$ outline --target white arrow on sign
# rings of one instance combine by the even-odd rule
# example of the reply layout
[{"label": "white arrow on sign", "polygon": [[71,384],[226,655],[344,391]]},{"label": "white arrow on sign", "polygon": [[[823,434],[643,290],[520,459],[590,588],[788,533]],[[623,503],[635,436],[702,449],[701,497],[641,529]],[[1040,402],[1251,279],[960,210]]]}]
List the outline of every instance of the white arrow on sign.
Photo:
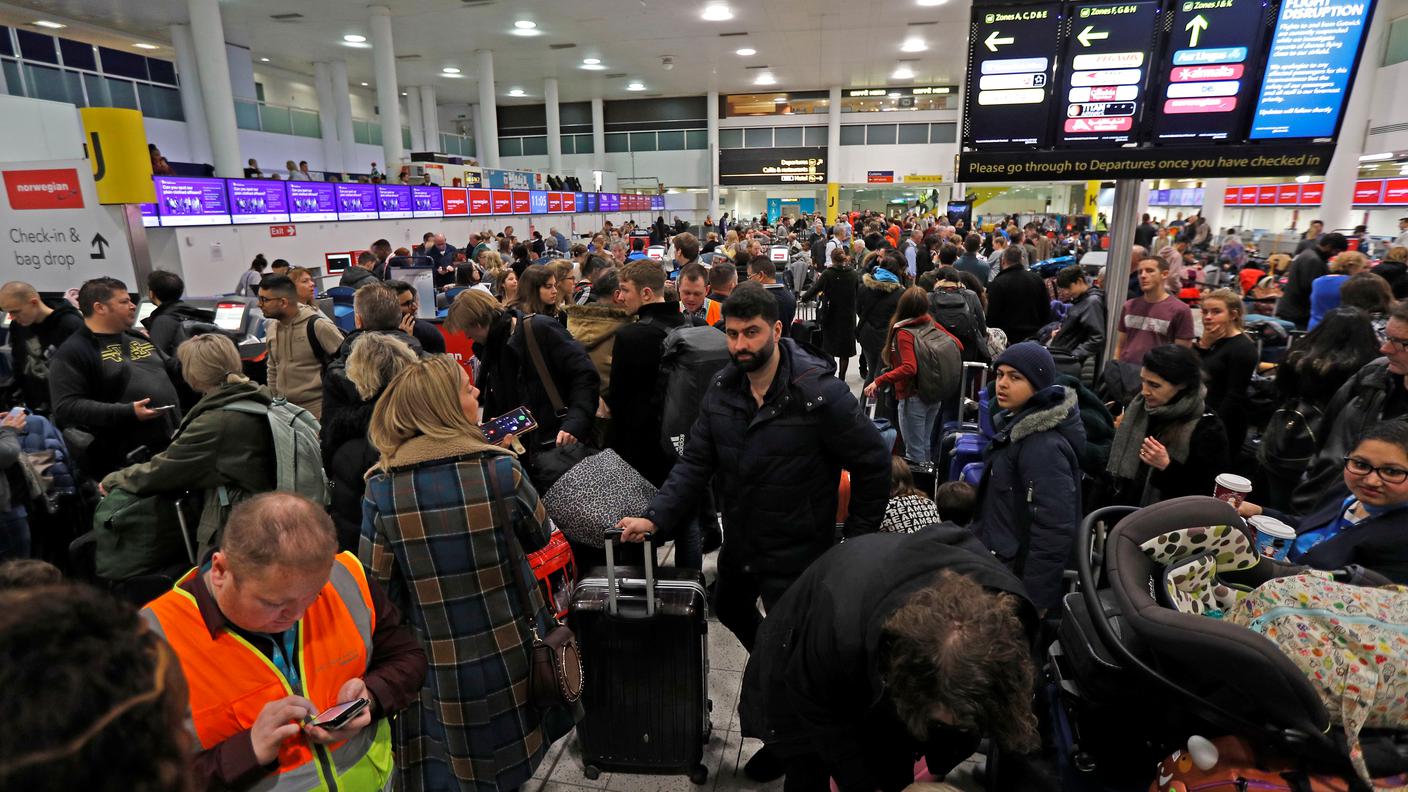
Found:
[{"label": "white arrow on sign", "polygon": [[1001,37],[998,31],[994,30],[987,38],[984,43],[991,52],[997,52],[998,45],[1005,45],[1015,43],[1015,37]]},{"label": "white arrow on sign", "polygon": [[1093,26],[1087,26],[1076,37],[1083,47],[1087,47],[1091,46],[1091,41],[1109,39],[1109,32],[1095,32]]}]

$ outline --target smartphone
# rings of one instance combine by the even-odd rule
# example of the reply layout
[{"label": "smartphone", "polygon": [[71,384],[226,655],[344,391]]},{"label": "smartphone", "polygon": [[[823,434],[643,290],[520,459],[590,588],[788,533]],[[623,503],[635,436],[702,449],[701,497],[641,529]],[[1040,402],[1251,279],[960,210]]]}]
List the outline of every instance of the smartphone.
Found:
[{"label": "smartphone", "polygon": [[22,406],[17,406],[10,409],[8,414],[12,418],[17,417],[25,413],[25,408]]},{"label": "smartphone", "polygon": [[359,698],[352,701],[337,704],[316,716],[310,724],[330,731],[340,729],[353,719],[368,706],[369,702],[364,698]]},{"label": "smartphone", "polygon": [[496,443],[508,434],[521,435],[533,429],[539,425],[526,407],[520,407],[510,412],[493,419],[480,426],[488,443]]},{"label": "smartphone", "polygon": [[168,411],[174,409],[174,405],[163,405],[161,406],[148,407],[153,411],[160,412]]}]

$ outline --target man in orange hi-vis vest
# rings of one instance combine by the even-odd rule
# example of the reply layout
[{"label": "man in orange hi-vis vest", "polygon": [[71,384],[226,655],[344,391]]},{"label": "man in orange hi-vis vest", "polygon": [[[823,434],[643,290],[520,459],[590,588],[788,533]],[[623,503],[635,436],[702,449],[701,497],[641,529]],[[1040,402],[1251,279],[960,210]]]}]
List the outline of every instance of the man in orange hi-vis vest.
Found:
[{"label": "man in orange hi-vis vest", "polygon": [[[384,592],[368,578],[354,554],[337,552],[336,534],[327,512],[309,500],[286,492],[270,492],[243,501],[231,511],[219,549],[206,564],[184,575],[173,589],[147,605],[141,615],[173,648],[188,684],[191,722],[201,750],[194,760],[198,788],[265,790],[379,790],[387,787],[394,765],[387,717],[411,703],[419,693],[428,667],[424,651]],[[317,726],[314,719],[330,707],[359,700],[368,702],[355,717],[335,726]]]}]

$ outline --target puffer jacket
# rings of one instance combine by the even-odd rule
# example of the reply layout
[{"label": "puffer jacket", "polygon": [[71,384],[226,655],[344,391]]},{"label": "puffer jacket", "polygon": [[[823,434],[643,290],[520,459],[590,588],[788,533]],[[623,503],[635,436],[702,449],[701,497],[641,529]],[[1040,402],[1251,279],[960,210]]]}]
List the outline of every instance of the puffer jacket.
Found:
[{"label": "puffer jacket", "polygon": [[1343,460],[1366,429],[1383,419],[1384,407],[1394,388],[1404,388],[1404,378],[1389,371],[1387,358],[1379,358],[1365,366],[1340,387],[1325,410],[1326,420],[1322,429],[1322,445],[1303,481],[1293,496],[1293,510],[1302,514],[1311,512],[1322,495],[1342,476]]},{"label": "puffer jacket", "polygon": [[344,337],[335,324],[312,307],[300,305],[298,315],[288,322],[276,321],[267,324],[268,365],[267,380],[270,391],[307,410],[317,418],[321,418],[323,389],[323,367],[309,344],[307,322],[317,322],[315,333],[329,359],[339,350]]},{"label": "puffer jacket", "polygon": [[890,454],[880,435],[844,383],[834,377],[834,362],[814,356],[789,339],[781,339],[776,354],[781,356],[775,382],[762,408],[755,405],[746,376],[735,366],[725,366],[708,388],[684,452],[644,516],[666,531],[693,518],[699,499],[716,476],[726,497],[724,515],[726,536],[720,562],[746,571],[782,576],[799,573],[834,544],[838,485],[842,468],[851,473],[850,513],[843,533],[848,537],[876,531],[882,521],[890,487]]},{"label": "puffer jacket", "polygon": [[267,405],[273,401],[268,389],[245,380],[226,384],[207,393],[184,418],[170,446],[147,462],[130,466],[108,475],[101,483],[105,490],[120,488],[139,496],[161,493],[178,493],[189,490],[204,491],[203,508],[197,534],[201,556],[216,543],[217,535],[234,503],[246,496],[275,489],[277,465],[269,423],[264,416],[221,409],[236,402],[249,401]]},{"label": "puffer jacket", "polygon": [[45,488],[46,495],[51,498],[74,494],[77,490],[71,460],[61,434],[52,422],[40,415],[28,414],[24,430],[19,436],[20,446],[30,465],[38,475]]},{"label": "puffer jacket", "polygon": [[612,305],[599,303],[566,306],[567,326],[568,333],[585,348],[600,377],[599,394],[605,394],[609,387],[614,347],[614,338],[616,331],[631,321],[631,316],[623,309]]},{"label": "puffer jacket", "polygon": [[1016,416],[1004,411],[993,417],[997,432],[985,453],[986,468],[979,487],[977,512],[971,527],[982,542],[1022,580],[1033,603],[1042,610],[1058,607],[1062,591],[1061,576],[1070,556],[1081,514],[1080,467],[1076,452],[1086,441],[1075,390],[1056,385],[1037,392]]},{"label": "puffer jacket", "polygon": [[1102,354],[1105,341],[1106,310],[1103,291],[1097,287],[1092,287],[1072,302],[1056,336],[1048,346],[1053,355],[1061,352],[1075,361],[1084,362],[1089,356]]}]

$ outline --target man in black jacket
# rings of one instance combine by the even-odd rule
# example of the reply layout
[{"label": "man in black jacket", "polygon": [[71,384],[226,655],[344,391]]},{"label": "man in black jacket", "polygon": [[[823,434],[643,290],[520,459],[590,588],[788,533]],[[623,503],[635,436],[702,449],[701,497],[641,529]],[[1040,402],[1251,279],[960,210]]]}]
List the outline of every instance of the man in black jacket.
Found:
[{"label": "man in black jacket", "polygon": [[65,300],[61,300],[52,308],[43,302],[35,289],[28,283],[12,281],[0,288],[0,309],[10,317],[9,336],[12,370],[24,404],[33,412],[45,415],[50,413],[49,375],[51,359],[57,349],[73,334],[83,327],[83,317],[77,309]]},{"label": "man in black jacket", "polygon": [[1348,242],[1344,234],[1330,233],[1320,237],[1318,242],[1299,251],[1291,263],[1282,296],[1278,302],[1275,313],[1276,317],[1292,322],[1301,330],[1307,327],[1310,317],[1311,284],[1317,278],[1328,274],[1328,261],[1339,253],[1348,249]]},{"label": "man in black jacket", "polygon": [[[483,416],[490,420],[525,405],[540,425],[529,437],[522,438],[528,464],[537,450],[575,443],[590,436],[598,401],[599,375],[584,347],[570,336],[563,324],[547,316],[526,317],[512,309],[507,309],[483,290],[469,289],[459,295],[449,309],[445,325],[450,332],[463,334],[474,342],[476,354],[482,362],[476,382]],[[552,388],[546,385],[535,364],[528,335],[529,324]]]},{"label": "man in black jacket", "polygon": [[783,336],[776,301],[757,284],[745,283],[736,288],[722,309],[733,365],[724,368],[709,387],[683,453],[643,517],[623,519],[619,524],[628,540],[639,541],[660,526],[677,526],[692,518],[711,479],[717,476],[722,494],[725,540],[720,554],[715,609],[720,620],[750,650],[762,619],[756,605],[759,596],[768,610],[807,567],[835,543],[837,492],[842,468],[850,472],[851,492],[845,537],[877,531],[889,496],[889,453],[872,421],[865,416],[847,386],[834,377],[832,360],[816,357]]},{"label": "man in black jacket", "polygon": [[373,270],[379,265],[375,254],[369,251],[363,251],[358,257],[356,264],[346,269],[343,273],[338,285],[342,287],[349,287],[355,289],[359,289],[372,284],[378,283],[378,279]]},{"label": "man in black jacket", "polygon": [[184,293],[184,282],[178,274],[162,270],[154,270],[148,278],[148,299],[158,307],[142,321],[152,342],[168,357],[173,356],[181,338],[181,324],[188,319],[193,319],[213,323],[213,312],[200,312],[180,301]]},{"label": "man in black jacket", "polygon": [[123,281],[102,276],[83,283],[77,298],[86,325],[67,339],[54,356],[49,380],[55,420],[63,428],[83,428],[95,437],[85,460],[85,472],[97,479],[127,464],[128,454],[144,445],[153,455],[166,447],[182,415],[175,381],[178,377],[178,366],[145,337],[131,330],[137,310]]},{"label": "man in black jacket", "polygon": [[986,316],[987,326],[1001,329],[1006,335],[1009,344],[1015,344],[1033,337],[1048,320],[1050,313],[1050,298],[1043,279],[1023,265],[1020,248],[1010,246],[1003,254],[1002,269],[987,287],[988,305]]},{"label": "man in black jacket", "polygon": [[842,790],[902,790],[913,782],[914,755],[924,753],[931,772],[940,778],[974,751],[981,736],[991,736],[1000,748],[1020,754],[1037,747],[1037,722],[1031,706],[1037,674],[1029,652],[1038,618],[1019,581],[968,530],[943,522],[910,534],[877,534],[854,538],[828,552],[808,568],[769,611],[746,669],[739,707],[743,735],[761,739],[787,770],[786,788],[826,790],[828,777]]},{"label": "man in black jacket", "polygon": [[1058,292],[1062,298],[1070,300],[1070,308],[1048,344],[1048,348],[1061,372],[1079,378],[1085,361],[1102,353],[1105,340],[1107,318],[1103,290],[1093,286],[1080,265],[1072,265],[1061,270],[1056,277]]}]

